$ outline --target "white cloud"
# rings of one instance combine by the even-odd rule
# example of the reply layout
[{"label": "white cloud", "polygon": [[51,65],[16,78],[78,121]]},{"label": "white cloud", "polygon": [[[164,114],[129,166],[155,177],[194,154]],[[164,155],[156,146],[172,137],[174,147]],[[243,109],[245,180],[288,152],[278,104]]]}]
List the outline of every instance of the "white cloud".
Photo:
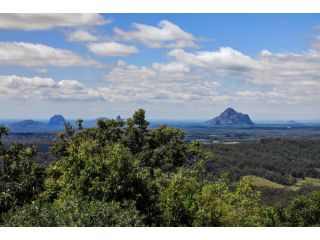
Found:
[{"label": "white cloud", "polygon": [[126,40],[132,40],[140,42],[146,45],[151,48],[192,48],[197,46],[193,43],[197,40],[191,33],[187,33],[178,26],[166,20],[161,20],[157,27],[152,26],[143,24],[134,23],[133,26],[134,30],[127,32],[115,27],[114,31],[116,34]]},{"label": "white cloud", "polygon": [[79,82],[75,80],[69,80],[55,81],[50,78],[32,77],[32,78],[13,75],[4,76],[0,74],[0,99],[23,99],[27,100],[31,99],[46,100],[87,100],[98,99],[100,96],[98,92],[85,86]]},{"label": "white cloud", "polygon": [[168,55],[174,57],[178,63],[182,63],[188,66],[195,66],[206,70],[214,74],[222,73],[223,76],[236,76],[241,77],[255,84],[281,84],[287,81],[297,81],[319,79],[320,75],[320,70],[319,66],[320,62],[320,51],[312,50],[300,53],[287,52],[283,53],[273,53],[267,50],[262,50],[256,58],[251,57],[231,48],[220,48],[219,50],[210,52],[206,51],[199,51],[195,53],[191,53],[180,49],[176,49],[169,52]]},{"label": "white cloud", "polygon": [[67,13],[69,14],[61,13],[31,13],[33,14],[25,13],[2,13],[0,16],[0,29],[14,29],[30,31],[33,30],[47,30],[51,29],[55,27],[73,27],[88,26],[101,25],[106,24],[112,21],[103,18],[100,14],[92,13]]},{"label": "white cloud", "polygon": [[249,70],[245,75],[249,81],[255,84],[270,85],[289,85],[293,87],[297,87],[302,83],[306,81],[315,81],[319,82],[320,76],[320,52],[315,50],[309,50],[304,52],[298,53],[291,52],[277,53],[273,53],[264,49],[256,60],[257,68]]},{"label": "white cloud", "polygon": [[83,30],[77,30],[70,32],[67,36],[67,40],[73,42],[91,42],[96,41],[98,40],[96,36],[87,31]]},{"label": "white cloud", "polygon": [[37,68],[33,70],[33,71],[37,73],[44,74],[48,73],[48,70],[44,68]]},{"label": "white cloud", "polygon": [[33,67],[44,66],[71,67],[69,66],[89,66],[100,67],[101,64],[91,59],[86,59],[75,53],[69,50],[55,48],[41,44],[37,44],[21,42],[0,42],[0,65],[17,65]]},{"label": "white cloud", "polygon": [[302,88],[288,85],[283,85],[280,87],[275,87],[270,90],[266,91],[262,90],[252,90],[238,91],[233,93],[233,100],[246,103],[252,102],[258,104],[272,103],[279,104],[279,103],[291,105],[298,104],[315,104],[320,103],[320,83],[315,83],[314,87],[308,87],[306,86]]},{"label": "white cloud", "polygon": [[[105,77],[105,84],[95,89],[88,88],[76,81],[70,80],[56,82],[51,79],[43,78],[26,78],[14,76],[1,76],[0,91],[0,96],[34,97],[41,99],[68,99],[102,99],[113,102],[139,103],[143,102],[156,103],[162,102],[175,103],[201,102],[207,104],[219,102],[244,103],[248,102],[297,104],[301,103],[314,104],[320,104],[320,51],[312,49],[304,52],[272,52],[268,50],[263,50],[256,56],[250,56],[226,46],[215,51],[187,51],[180,49],[171,50],[168,55],[174,58],[172,62],[164,63],[154,63],[149,66],[141,66],[130,64],[120,61]],[[72,51],[54,48],[39,44],[8,42],[0,42],[0,65],[19,65],[31,67],[36,71],[45,73],[43,66],[98,66],[95,61],[83,58]],[[88,45],[89,50],[100,56],[115,56],[132,54],[138,51],[135,47],[113,42],[105,42],[101,43],[92,43]],[[20,80],[9,81],[9,77]],[[19,81],[23,83],[19,85]]]},{"label": "white cloud", "polygon": [[320,52],[313,50],[299,53],[289,52],[274,53],[263,49],[257,57],[252,57],[231,48],[221,48],[217,51],[198,51],[194,53],[176,49],[169,52],[170,56],[175,57],[175,61],[168,63],[154,63],[149,67],[126,64],[120,61],[116,67],[105,77],[109,86],[98,89],[104,98],[112,101],[173,102],[177,103],[198,102],[203,102],[211,104],[217,102],[223,102],[232,104],[237,103],[241,104],[258,102],[263,105],[268,103],[277,104],[313,104],[320,103]]},{"label": "white cloud", "polygon": [[190,53],[185,51],[181,49],[175,49],[170,51],[167,55],[175,57],[178,62],[181,62],[187,65],[195,66],[205,68],[209,68],[218,74],[228,74],[235,71],[237,72],[241,71],[245,71],[248,69],[255,67],[256,63],[252,58],[238,51],[228,47],[222,47],[217,51],[213,52],[205,51],[198,51],[195,53]]},{"label": "white cloud", "polygon": [[[254,58],[244,54],[231,48],[221,48],[217,51],[210,52],[204,51],[200,51],[193,53],[187,52],[180,49],[176,49],[169,52],[169,56],[175,57],[176,61],[190,67],[192,66],[203,69],[214,77],[224,78],[222,79],[227,82],[229,77],[238,79],[238,85],[230,86],[227,94],[230,100],[238,102],[243,101],[245,102],[250,100],[264,102],[293,104],[300,103],[320,103],[320,52],[315,50],[309,50],[305,52],[297,53],[291,52],[273,53],[267,50],[262,50],[258,56]],[[236,90],[244,83],[251,84],[250,90]]]},{"label": "white cloud", "polygon": [[104,42],[100,43],[93,43],[88,45],[88,49],[92,52],[99,56],[126,56],[132,54],[138,53],[138,49],[134,46],[131,46],[122,44],[115,42]]},{"label": "white cloud", "polygon": [[154,63],[152,66],[153,69],[159,71],[157,72],[172,74],[180,74],[189,73],[190,71],[189,67],[181,63],[173,62],[166,64]]},{"label": "white cloud", "polygon": [[140,66],[128,64],[122,61],[119,61],[117,66],[105,77],[108,86],[97,89],[105,100],[110,101],[135,102],[158,102],[181,103],[185,103],[189,101],[201,101],[205,98],[214,98],[217,94],[217,89],[220,85],[218,82],[207,80],[200,74],[191,72],[188,68],[179,63],[174,62],[166,64],[155,63],[150,67]]}]

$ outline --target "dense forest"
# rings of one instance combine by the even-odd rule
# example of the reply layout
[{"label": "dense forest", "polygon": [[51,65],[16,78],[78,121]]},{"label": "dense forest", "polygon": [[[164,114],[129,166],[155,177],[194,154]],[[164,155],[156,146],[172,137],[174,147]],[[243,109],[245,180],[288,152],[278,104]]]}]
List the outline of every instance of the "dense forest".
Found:
[{"label": "dense forest", "polygon": [[[60,133],[58,139],[50,150],[56,160],[48,165],[39,164],[34,161],[37,155],[36,147],[19,144],[4,145],[1,141],[1,137],[10,134],[7,128],[0,126],[0,159],[1,165],[0,226],[7,226],[318,226],[320,222],[320,191],[297,194],[285,205],[277,203],[265,204],[261,197],[261,193],[251,178],[239,178],[242,173],[259,175],[286,184],[291,184],[291,178],[317,175],[318,162],[314,160],[314,155],[319,153],[319,148],[310,146],[313,142],[297,143],[284,156],[278,159],[273,157],[274,152],[261,148],[269,144],[255,145],[249,147],[244,144],[228,146],[218,148],[202,146],[198,141],[187,143],[183,131],[163,125],[149,130],[144,110],[140,109],[131,117],[125,120],[98,120],[96,128],[83,129],[82,120],[77,121],[77,129],[66,123],[64,132]],[[254,172],[250,172],[247,168],[256,151],[265,156],[265,160],[258,164]],[[290,162],[290,156],[302,152],[305,163],[309,166],[305,168]],[[226,151],[233,151],[239,161],[224,165]],[[274,144],[275,152],[279,145],[288,143],[280,140]],[[310,172],[310,165],[316,170]]]},{"label": "dense forest", "polygon": [[303,178],[307,177],[316,178],[320,178],[320,139],[263,139],[263,140],[252,142],[244,142],[236,144],[204,144],[202,149],[214,152],[214,157],[208,162],[208,166],[211,172],[218,176],[226,171],[230,172],[232,179],[238,179],[242,176],[249,175],[256,175],[284,185],[291,185],[295,183],[296,178]]}]

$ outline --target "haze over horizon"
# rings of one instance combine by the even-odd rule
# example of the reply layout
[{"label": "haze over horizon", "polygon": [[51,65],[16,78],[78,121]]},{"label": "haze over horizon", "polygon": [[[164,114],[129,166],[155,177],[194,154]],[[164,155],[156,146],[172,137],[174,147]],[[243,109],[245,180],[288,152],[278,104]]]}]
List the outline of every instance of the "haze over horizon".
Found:
[{"label": "haze over horizon", "polygon": [[[130,116],[118,115],[113,116],[109,115],[103,115],[97,116],[90,118],[84,116],[68,117],[66,115],[55,113],[47,117],[41,118],[31,118],[33,117],[27,118],[0,118],[0,123],[6,123],[22,121],[29,120],[39,121],[45,123],[49,121],[53,117],[57,115],[64,117],[68,121],[74,121],[80,118],[86,121],[91,121],[100,118],[117,119],[115,118],[120,117],[123,119],[125,119],[133,116],[129,115]],[[146,116],[148,121],[151,121],[151,123],[164,122],[168,122],[168,123],[172,122],[183,123],[183,122],[204,123],[211,119],[219,116],[222,112],[206,118],[185,118],[187,117],[181,118],[149,118]],[[315,119],[309,118],[302,119],[278,118],[270,119],[272,118],[266,119],[252,118],[255,124],[274,123],[287,123],[288,121],[292,121],[298,123],[320,123],[320,119],[314,118]],[[240,113],[247,114],[242,112],[237,112]]]},{"label": "haze over horizon", "polygon": [[218,115],[229,107],[249,115],[254,120],[294,119],[299,120],[320,119],[320,14],[315,14],[0,14],[0,119],[47,119],[54,114],[61,114],[68,119],[80,118],[89,119],[101,116],[112,117],[118,116],[129,117],[137,108],[145,108],[149,119],[209,119]]}]

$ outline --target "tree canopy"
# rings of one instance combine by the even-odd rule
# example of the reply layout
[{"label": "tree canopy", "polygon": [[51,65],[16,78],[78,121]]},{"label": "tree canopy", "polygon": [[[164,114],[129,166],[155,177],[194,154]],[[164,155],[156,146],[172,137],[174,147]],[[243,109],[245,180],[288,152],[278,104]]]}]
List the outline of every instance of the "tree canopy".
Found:
[{"label": "tree canopy", "polygon": [[[185,140],[183,131],[163,125],[151,130],[143,109],[139,109],[127,120],[98,120],[96,128],[83,129],[81,118],[77,121],[78,129],[74,129],[70,123],[65,124],[66,130],[59,134],[59,139],[53,145],[51,152],[57,157],[56,161],[46,167],[32,162],[37,152],[35,148],[16,144],[9,146],[0,145],[0,157],[4,167],[1,177],[2,189],[0,197],[1,225],[6,226],[312,226],[320,224],[320,193],[295,198],[288,207],[262,205],[260,199],[260,193],[250,178],[232,182],[226,173],[216,180],[208,170],[208,163],[212,158],[212,153],[201,150],[200,143],[196,141],[189,144]],[[0,137],[8,132],[5,127],[0,127]]]}]

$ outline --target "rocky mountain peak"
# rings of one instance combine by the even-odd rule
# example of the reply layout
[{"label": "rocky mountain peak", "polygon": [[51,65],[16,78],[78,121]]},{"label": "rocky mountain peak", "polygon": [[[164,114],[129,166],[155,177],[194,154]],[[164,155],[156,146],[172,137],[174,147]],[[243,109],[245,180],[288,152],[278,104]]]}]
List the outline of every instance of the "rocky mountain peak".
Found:
[{"label": "rocky mountain peak", "polygon": [[218,116],[208,121],[207,122],[209,126],[226,125],[254,125],[250,118],[247,114],[243,114],[240,112],[235,111],[233,108],[227,108],[225,111]]},{"label": "rocky mountain peak", "polygon": [[66,122],[65,118],[61,115],[55,114],[55,115],[51,117],[48,123],[48,125],[53,126],[59,126],[64,125],[65,121]]}]

